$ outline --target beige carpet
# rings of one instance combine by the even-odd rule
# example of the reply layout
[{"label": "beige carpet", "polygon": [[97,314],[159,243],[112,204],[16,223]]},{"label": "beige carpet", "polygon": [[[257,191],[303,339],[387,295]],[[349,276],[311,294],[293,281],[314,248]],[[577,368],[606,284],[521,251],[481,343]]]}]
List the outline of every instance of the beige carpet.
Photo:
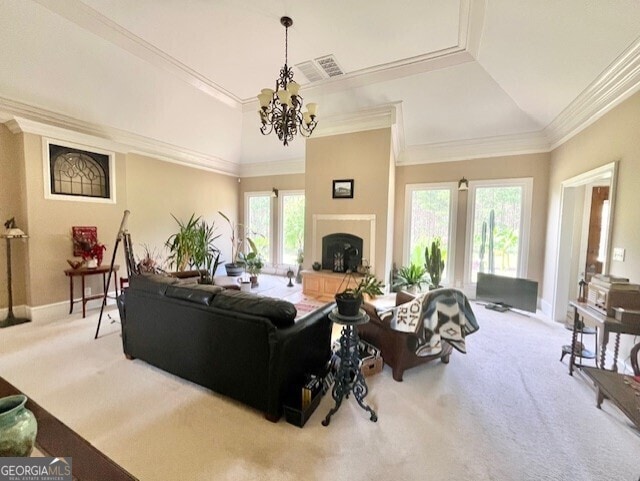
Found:
[{"label": "beige carpet", "polygon": [[373,424],[352,399],[346,400],[327,428],[319,424],[334,402],[327,395],[303,430],[283,421],[272,425],[259,412],[137,361],[127,361],[122,354],[119,323],[103,322],[100,339],[93,341],[98,312],[94,311],[84,320],[77,315],[51,322],[26,324],[0,330],[0,375],[24,391],[141,480],[523,480],[637,480],[640,475],[640,434],[614,406],[606,401],[603,410],[596,409],[594,391],[582,376],[568,377],[566,363],[558,362],[561,346],[569,341],[570,333],[558,324],[510,313],[495,313],[473,304],[481,329],[468,338],[467,356],[454,352],[449,366],[436,362],[407,371],[401,384],[392,380],[390,368],[368,379],[370,393],[367,400],[377,411],[380,420]]}]

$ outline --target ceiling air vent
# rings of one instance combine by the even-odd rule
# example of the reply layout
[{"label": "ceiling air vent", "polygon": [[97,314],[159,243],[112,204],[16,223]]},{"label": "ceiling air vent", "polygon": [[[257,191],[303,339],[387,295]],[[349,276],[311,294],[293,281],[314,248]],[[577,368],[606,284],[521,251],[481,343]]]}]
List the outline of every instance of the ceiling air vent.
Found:
[{"label": "ceiling air vent", "polygon": [[334,56],[332,55],[328,55],[318,58],[316,58],[315,61],[320,67],[329,77],[333,77],[343,75],[344,73],[338,64]]},{"label": "ceiling air vent", "polygon": [[307,61],[296,65],[296,66],[310,82],[314,82],[322,80],[324,78],[323,74],[314,63],[313,61]]}]

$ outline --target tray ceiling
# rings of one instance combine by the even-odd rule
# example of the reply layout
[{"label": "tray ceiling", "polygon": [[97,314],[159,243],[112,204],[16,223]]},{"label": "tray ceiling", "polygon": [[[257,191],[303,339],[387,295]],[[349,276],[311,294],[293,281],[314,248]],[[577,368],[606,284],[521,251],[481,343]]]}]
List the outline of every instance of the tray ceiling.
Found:
[{"label": "tray ceiling", "polygon": [[[427,153],[429,146],[471,145],[498,138],[504,154],[505,138],[535,137],[538,150],[549,149],[556,140],[591,118],[584,98],[602,84],[616,86],[614,95],[590,95],[591,101],[614,102],[637,90],[639,73],[640,3],[635,0],[610,2],[575,0],[458,0],[348,1],[305,2],[264,0],[227,1],[181,0],[27,0],[0,3],[0,40],[4,46],[0,60],[7,68],[0,70],[0,111],[5,119],[15,115],[42,117],[56,115],[62,127],[71,119],[93,125],[92,130],[109,129],[124,142],[154,144],[168,156],[181,151],[228,171],[230,165],[303,159],[305,142],[297,141],[285,149],[274,136],[264,137],[259,134],[254,96],[261,88],[272,86],[284,61],[284,31],[278,17],[289,14],[295,23],[289,32],[289,63],[294,65],[333,54],[345,75],[309,83],[298,69],[294,76],[302,85],[305,99],[320,103],[320,126],[385,105],[400,106],[395,124],[402,130],[400,149],[413,153],[410,158],[399,155],[400,162],[434,161]],[[583,118],[564,119],[581,104]]]}]

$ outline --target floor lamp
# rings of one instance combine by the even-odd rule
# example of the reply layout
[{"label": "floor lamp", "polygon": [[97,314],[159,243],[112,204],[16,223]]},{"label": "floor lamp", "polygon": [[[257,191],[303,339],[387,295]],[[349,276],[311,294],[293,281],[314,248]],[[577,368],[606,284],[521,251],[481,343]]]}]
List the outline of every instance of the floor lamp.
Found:
[{"label": "floor lamp", "polygon": [[19,228],[12,227],[7,229],[5,233],[0,236],[6,239],[7,259],[7,274],[8,296],[8,314],[6,318],[0,322],[0,328],[3,328],[23,323],[30,322],[31,319],[15,317],[13,311],[12,275],[11,243],[15,239],[25,239],[29,237]]}]

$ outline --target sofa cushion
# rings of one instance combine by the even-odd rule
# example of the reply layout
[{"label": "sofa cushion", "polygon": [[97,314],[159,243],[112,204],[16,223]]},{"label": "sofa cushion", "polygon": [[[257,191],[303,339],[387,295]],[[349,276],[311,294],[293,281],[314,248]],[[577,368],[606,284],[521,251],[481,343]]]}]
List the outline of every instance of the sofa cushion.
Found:
[{"label": "sofa cushion", "polygon": [[232,290],[223,290],[214,297],[211,305],[214,307],[268,318],[276,327],[281,328],[292,326],[297,313],[295,306],[291,303],[287,301],[271,298],[250,293]]},{"label": "sofa cushion", "polygon": [[158,274],[144,273],[146,274],[135,275],[131,276],[129,283],[130,288],[154,294],[164,295],[168,286],[175,285],[178,281],[178,279]]},{"label": "sofa cushion", "polygon": [[196,284],[188,286],[180,285],[172,285],[167,287],[165,294],[166,297],[174,298],[188,301],[203,305],[209,306],[214,296],[224,289],[218,286]]}]

